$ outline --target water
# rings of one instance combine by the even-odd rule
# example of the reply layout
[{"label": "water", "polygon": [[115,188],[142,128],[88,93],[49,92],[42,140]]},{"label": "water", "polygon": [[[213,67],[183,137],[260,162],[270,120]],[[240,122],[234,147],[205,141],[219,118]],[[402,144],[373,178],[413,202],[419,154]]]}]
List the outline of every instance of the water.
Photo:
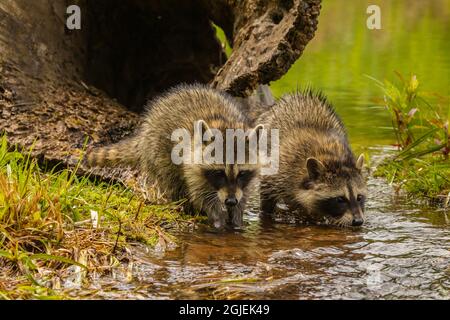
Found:
[{"label": "water", "polygon": [[386,299],[450,299],[450,213],[423,206],[412,205],[403,197],[396,194],[384,180],[370,178],[369,185],[370,199],[367,204],[367,223],[360,229],[343,229],[314,226],[303,226],[275,223],[259,219],[257,195],[252,201],[246,218],[247,226],[245,231],[216,234],[199,230],[179,234],[180,245],[176,249],[160,252],[136,246],[133,264],[117,269],[113,276],[102,278],[97,284],[104,290],[96,296],[106,298],[179,299]]},{"label": "water", "polygon": [[[324,0],[316,35],[306,48],[303,55],[283,78],[271,85],[276,97],[308,85],[323,91],[334,105],[346,124],[353,144],[356,148],[363,148],[381,144],[385,145],[393,143],[393,136],[389,114],[382,108],[381,91],[367,75],[380,80],[387,79],[392,81],[397,80],[396,71],[407,77],[411,74],[417,75],[422,91],[450,96],[450,0],[432,0],[428,1],[414,0],[365,0],[351,1],[351,6],[347,0]],[[381,10],[381,30],[369,30],[366,26],[366,8],[371,4],[378,4]]]},{"label": "water", "polygon": [[[253,199],[246,218],[247,226],[244,232],[216,234],[198,230],[179,234],[179,247],[161,252],[138,246],[133,249],[132,263],[117,268],[112,275],[98,279],[92,287],[100,290],[95,296],[102,298],[188,299],[242,298],[259,299],[314,299],[327,298],[350,299],[450,299],[450,212],[409,201],[403,195],[398,195],[386,181],[370,177],[369,182],[369,198],[367,204],[367,222],[361,229],[342,229],[326,227],[292,225],[260,220],[257,197]],[[374,1],[353,1],[350,7],[347,0],[325,0],[316,37],[307,48],[303,56],[285,77],[271,86],[277,96],[307,84],[323,90],[335,106],[348,128],[351,141],[356,151],[369,151],[372,155],[372,165],[389,152],[393,139],[389,117],[376,99],[380,97],[380,90],[364,74],[380,79],[395,77],[394,71],[417,74],[424,90],[449,95],[450,51],[450,0],[425,1],[375,0],[381,6],[383,31],[370,31],[365,27],[366,7]]]}]

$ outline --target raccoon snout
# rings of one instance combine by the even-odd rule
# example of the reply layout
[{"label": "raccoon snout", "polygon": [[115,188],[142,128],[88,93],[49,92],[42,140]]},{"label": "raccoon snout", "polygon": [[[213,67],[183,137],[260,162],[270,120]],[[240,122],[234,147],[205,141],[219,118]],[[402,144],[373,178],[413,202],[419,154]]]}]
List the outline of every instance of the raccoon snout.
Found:
[{"label": "raccoon snout", "polygon": [[233,195],[228,197],[225,200],[225,205],[228,207],[233,207],[237,205],[238,203],[238,202],[237,198]]},{"label": "raccoon snout", "polygon": [[359,206],[355,208],[352,208],[352,218],[351,225],[357,227],[363,225],[364,221],[364,207],[361,207]]},{"label": "raccoon snout", "polygon": [[358,218],[353,218],[352,222],[352,226],[360,226],[364,223],[364,219],[360,217],[356,217]]}]

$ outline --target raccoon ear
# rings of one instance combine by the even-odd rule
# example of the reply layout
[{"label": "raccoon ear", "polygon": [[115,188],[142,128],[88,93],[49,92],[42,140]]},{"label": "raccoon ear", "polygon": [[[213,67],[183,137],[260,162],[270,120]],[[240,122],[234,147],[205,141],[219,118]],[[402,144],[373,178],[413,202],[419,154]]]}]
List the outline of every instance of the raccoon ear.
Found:
[{"label": "raccoon ear", "polygon": [[311,157],[307,159],[306,164],[306,165],[310,179],[315,180],[316,180],[322,175],[325,170],[325,167],[322,162],[321,163],[318,159]]},{"label": "raccoon ear", "polygon": [[360,171],[362,170],[364,165],[365,159],[364,153],[363,155],[362,153],[358,158],[356,162],[356,168]]}]

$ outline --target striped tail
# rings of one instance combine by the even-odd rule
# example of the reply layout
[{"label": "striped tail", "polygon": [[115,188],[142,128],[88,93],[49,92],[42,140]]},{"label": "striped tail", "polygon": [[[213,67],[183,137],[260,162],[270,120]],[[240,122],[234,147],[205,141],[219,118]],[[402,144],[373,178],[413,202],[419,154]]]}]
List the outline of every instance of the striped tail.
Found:
[{"label": "striped tail", "polygon": [[126,165],[134,167],[138,165],[139,159],[139,154],[138,150],[139,140],[136,138],[129,138],[112,145],[100,148],[95,149],[87,153],[85,159],[85,163],[90,167],[108,167],[118,165]]}]

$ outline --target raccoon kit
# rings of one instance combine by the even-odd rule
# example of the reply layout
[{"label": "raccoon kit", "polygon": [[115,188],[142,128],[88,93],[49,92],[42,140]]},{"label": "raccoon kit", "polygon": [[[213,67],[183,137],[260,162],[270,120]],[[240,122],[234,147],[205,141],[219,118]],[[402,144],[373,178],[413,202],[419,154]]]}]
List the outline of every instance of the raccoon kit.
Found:
[{"label": "raccoon kit", "polygon": [[[212,132],[218,133],[225,137],[227,129],[241,129],[247,133],[245,140],[257,133],[255,128],[249,128],[248,120],[241,112],[236,100],[225,94],[202,85],[184,85],[173,89],[150,103],[141,128],[133,137],[108,147],[89,152],[86,159],[89,166],[109,166],[123,164],[135,166],[152,181],[156,181],[170,201],[187,200],[185,207],[188,211],[206,214],[211,224],[217,228],[222,228],[228,224],[238,227],[242,225],[243,212],[251,184],[258,175],[258,165],[245,162],[227,161],[225,143],[223,143],[224,162],[218,163],[187,161],[178,164],[173,161],[173,149],[177,143],[173,138],[174,132],[185,132],[189,137],[189,144],[194,146],[196,130],[212,137]],[[201,141],[201,151],[206,148],[205,142]]]},{"label": "raccoon kit", "polygon": [[283,203],[303,220],[315,222],[323,222],[334,225],[343,226],[361,226],[364,221],[364,204],[366,197],[366,183],[362,173],[364,158],[363,154],[356,159],[351,150],[343,124],[324,97],[320,94],[308,90],[304,92],[290,95],[283,98],[270,110],[260,116],[259,121],[266,129],[279,129],[280,140],[279,147],[279,172],[273,175],[262,176],[260,188],[261,202],[261,210],[265,213],[273,213],[278,203]]}]

